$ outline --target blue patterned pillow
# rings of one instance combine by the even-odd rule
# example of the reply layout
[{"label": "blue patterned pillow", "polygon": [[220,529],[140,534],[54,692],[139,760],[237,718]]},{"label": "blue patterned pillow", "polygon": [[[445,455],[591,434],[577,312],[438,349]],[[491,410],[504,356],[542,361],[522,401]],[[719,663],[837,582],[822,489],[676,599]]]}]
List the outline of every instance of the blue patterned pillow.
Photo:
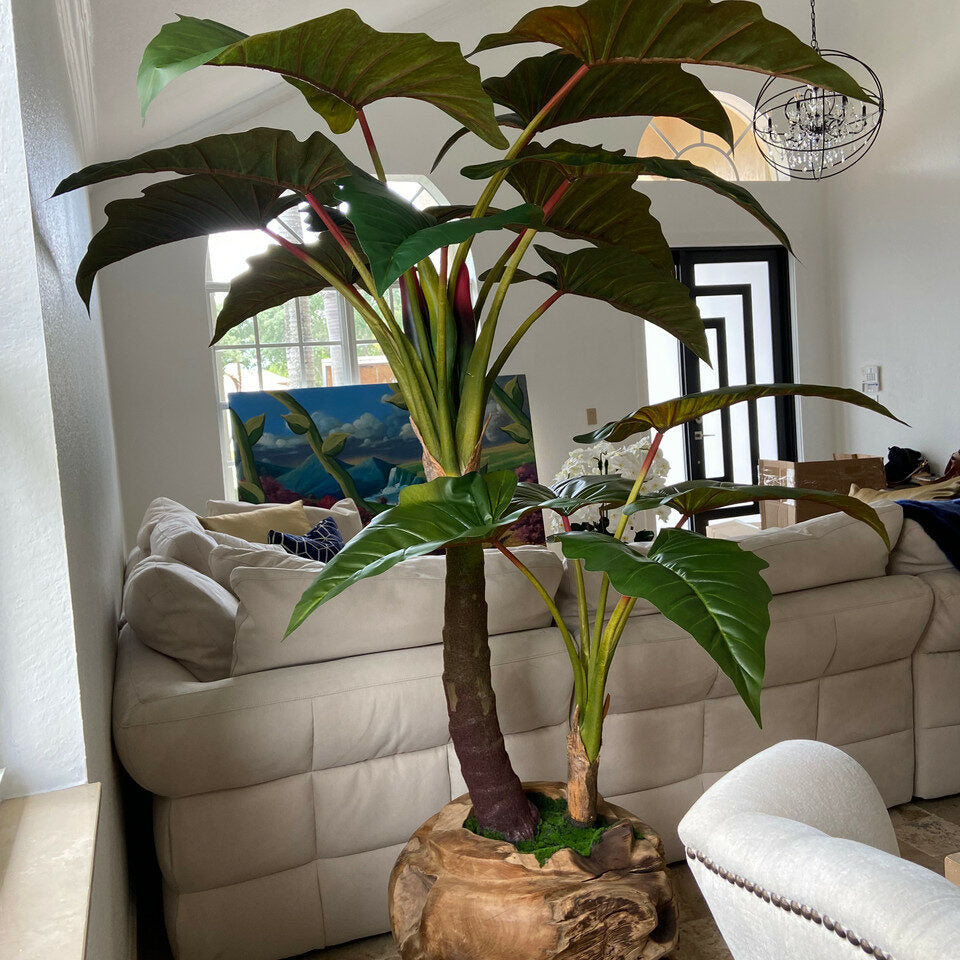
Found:
[{"label": "blue patterned pillow", "polygon": [[275,545],[281,545],[288,553],[315,561],[328,562],[344,547],[344,541],[334,518],[329,517],[320,521],[305,535],[288,534],[271,530],[268,535],[268,543]]}]

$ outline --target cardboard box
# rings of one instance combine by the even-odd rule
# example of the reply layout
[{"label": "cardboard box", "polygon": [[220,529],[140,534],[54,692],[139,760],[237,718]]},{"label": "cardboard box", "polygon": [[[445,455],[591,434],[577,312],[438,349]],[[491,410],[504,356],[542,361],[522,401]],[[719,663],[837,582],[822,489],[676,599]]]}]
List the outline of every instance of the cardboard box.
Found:
[{"label": "cardboard box", "polygon": [[[882,458],[851,455],[838,455],[836,459],[825,461],[796,461],[760,460],[758,464],[759,484],[774,485],[823,490],[847,494],[852,484],[877,489],[885,489],[886,483]],[[761,528],[790,526],[795,523],[836,512],[835,508],[807,501],[760,501]]]}]

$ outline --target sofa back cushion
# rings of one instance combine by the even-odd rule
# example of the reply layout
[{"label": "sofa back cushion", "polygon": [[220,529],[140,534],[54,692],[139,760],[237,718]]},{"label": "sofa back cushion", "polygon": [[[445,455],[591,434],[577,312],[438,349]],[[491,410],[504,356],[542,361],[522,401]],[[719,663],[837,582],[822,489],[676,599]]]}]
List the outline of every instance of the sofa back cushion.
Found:
[{"label": "sofa back cushion", "polygon": [[889,574],[899,574],[918,575],[940,571],[954,569],[953,565],[933,539],[928,535],[917,521],[905,518],[900,538],[890,556]]},{"label": "sofa back cushion", "polygon": [[[312,526],[329,517],[334,517],[344,541],[348,540],[362,529],[362,521],[355,505],[351,499],[345,499],[335,503],[331,509],[304,505],[303,510]],[[254,511],[275,505],[273,504],[253,504],[236,501],[218,500],[208,500],[206,506],[206,515],[211,516]]]},{"label": "sofa back cushion", "polygon": [[158,652],[177,660],[200,681],[218,680],[229,676],[238,603],[235,597],[210,578],[183,564],[156,557],[148,557],[137,564],[129,576],[124,593],[124,617],[141,642]]},{"label": "sofa back cushion", "polygon": [[271,504],[259,505],[259,509],[243,512],[236,512],[198,518],[201,525],[206,531],[215,531],[256,543],[267,543],[270,530],[300,535],[308,533],[312,525],[304,511],[302,500],[288,504]]},{"label": "sofa back cushion", "polygon": [[[842,513],[834,513],[785,527],[725,536],[768,561],[769,567],[761,573],[775,595],[823,586],[884,576],[890,556],[886,546],[876,532],[862,522]],[[569,561],[564,561],[564,575],[558,594],[558,605],[569,625],[577,622],[576,582],[573,568]],[[895,502],[873,504],[885,526],[892,544],[896,544],[903,524],[902,508]],[[584,570],[584,578],[590,614],[596,610],[602,574]],[[648,601],[639,600],[631,615],[640,616],[659,612]],[[607,611],[609,615],[620,596],[611,587],[608,594]],[[890,569],[891,573],[912,571]]]},{"label": "sofa back cushion", "polygon": [[216,545],[209,555],[209,565],[210,575],[218,584],[231,591],[230,577],[236,567],[257,568],[266,567],[314,571],[314,577],[322,566],[311,561],[287,553],[282,546],[266,544],[245,544],[241,541],[238,545]]},{"label": "sofa back cushion", "polygon": [[[737,538],[743,548],[751,551],[769,562],[769,567],[761,573],[775,595],[839,583],[884,577],[889,559],[888,548],[876,532],[864,523],[843,513],[833,513],[786,527],[767,530]],[[895,544],[900,536],[903,520],[902,508],[896,502],[880,502],[873,504],[886,528],[891,544]]]},{"label": "sofa back cushion", "polygon": [[[232,676],[290,665],[339,659],[368,653],[440,644],[443,623],[445,559],[439,555],[408,560],[375,577],[359,582],[316,610],[298,630],[281,643],[291,614],[300,597],[321,570],[323,565],[289,556],[301,567],[269,565],[256,568],[236,567],[230,578],[231,589],[241,601],[237,617]],[[552,620],[539,595],[507,559],[495,551],[485,551],[486,587],[490,635],[503,634],[549,626]],[[518,547],[516,552],[552,595],[556,591],[561,575],[561,563],[554,553],[542,547]]]}]

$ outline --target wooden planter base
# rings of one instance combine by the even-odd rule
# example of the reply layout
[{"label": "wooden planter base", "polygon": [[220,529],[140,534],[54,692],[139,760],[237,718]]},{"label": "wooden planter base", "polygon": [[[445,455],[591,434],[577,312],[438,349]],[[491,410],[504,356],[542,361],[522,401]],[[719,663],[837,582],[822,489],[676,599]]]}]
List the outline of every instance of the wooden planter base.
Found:
[{"label": "wooden planter base", "polygon": [[[468,795],[452,801],[420,827],[403,850],[391,874],[389,890],[391,926],[402,960],[656,960],[669,954],[677,944],[678,918],[676,898],[664,861],[662,841],[649,827],[621,808],[599,799],[598,814],[618,823],[605,832],[588,859],[568,849],[560,850],[541,868],[533,854],[520,854],[512,844],[483,838],[461,827],[472,809]],[[524,788],[553,797],[565,796],[564,784],[529,783]],[[643,836],[637,841],[634,829]]]}]

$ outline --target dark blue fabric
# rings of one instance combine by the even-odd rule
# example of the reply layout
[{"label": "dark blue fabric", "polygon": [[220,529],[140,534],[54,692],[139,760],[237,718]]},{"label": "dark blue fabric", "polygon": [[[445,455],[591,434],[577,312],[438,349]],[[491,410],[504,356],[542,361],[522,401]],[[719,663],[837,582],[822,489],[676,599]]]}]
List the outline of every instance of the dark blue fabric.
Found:
[{"label": "dark blue fabric", "polygon": [[916,521],[933,540],[956,568],[960,570],[960,499],[953,500],[933,500],[923,501],[899,500],[906,518]]},{"label": "dark blue fabric", "polygon": [[269,544],[280,545],[289,553],[315,561],[328,562],[344,547],[344,541],[334,518],[328,517],[318,523],[305,535],[294,535],[270,530],[268,536]]}]

